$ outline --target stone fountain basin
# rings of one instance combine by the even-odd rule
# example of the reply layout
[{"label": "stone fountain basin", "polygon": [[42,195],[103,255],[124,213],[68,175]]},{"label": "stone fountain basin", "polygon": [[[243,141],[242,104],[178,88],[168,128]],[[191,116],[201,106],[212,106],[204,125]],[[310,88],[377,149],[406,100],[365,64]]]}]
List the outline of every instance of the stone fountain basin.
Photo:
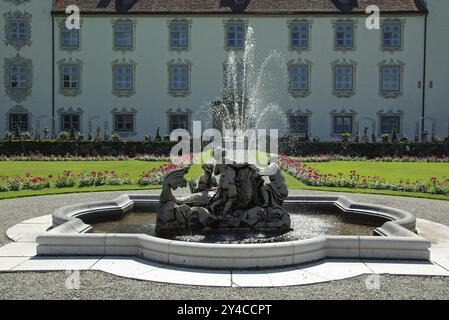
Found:
[{"label": "stone fountain basin", "polygon": [[99,219],[118,218],[132,210],[155,210],[159,203],[159,197],[148,195],[124,195],[112,201],[80,204],[58,208],[53,214],[53,229],[37,237],[37,255],[70,255],[135,256],[160,263],[187,267],[221,269],[246,269],[290,266],[328,258],[351,259],[380,259],[429,260],[431,243],[414,233],[416,220],[411,213],[398,209],[367,204],[355,203],[345,197],[339,196],[289,196],[285,203],[286,208],[294,206],[306,206],[318,208],[331,207],[344,217],[354,221],[371,222],[381,226],[375,229],[375,236],[324,236],[303,240],[273,243],[255,244],[215,244],[175,241],[142,234],[93,234],[87,233],[92,227],[88,224]]}]

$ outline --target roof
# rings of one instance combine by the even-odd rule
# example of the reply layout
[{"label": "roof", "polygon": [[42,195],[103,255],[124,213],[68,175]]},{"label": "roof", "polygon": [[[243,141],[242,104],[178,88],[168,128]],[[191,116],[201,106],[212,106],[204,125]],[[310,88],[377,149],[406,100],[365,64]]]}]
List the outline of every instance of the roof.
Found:
[{"label": "roof", "polygon": [[77,5],[80,9],[81,13],[104,13],[108,14],[119,13],[142,14],[224,14],[231,13],[254,14],[296,14],[307,13],[311,14],[330,13],[361,13],[365,12],[365,8],[370,5],[376,5],[380,8],[381,12],[388,13],[422,13],[427,12],[426,8],[422,0],[352,0],[353,4],[347,5],[340,4],[338,0],[247,0],[241,5],[235,4],[234,0],[131,0],[131,4],[127,6],[120,4],[121,0],[56,0],[52,10],[55,12],[64,12],[67,5]]}]

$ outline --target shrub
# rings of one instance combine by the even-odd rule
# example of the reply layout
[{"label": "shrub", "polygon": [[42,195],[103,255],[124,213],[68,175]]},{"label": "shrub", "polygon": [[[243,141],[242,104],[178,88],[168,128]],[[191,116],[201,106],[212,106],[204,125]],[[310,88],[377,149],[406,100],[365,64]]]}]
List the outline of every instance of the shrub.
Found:
[{"label": "shrub", "polygon": [[68,140],[69,138],[69,134],[65,131],[61,131],[58,135],[59,140],[64,141]]},{"label": "shrub", "polygon": [[64,171],[64,173],[63,174],[58,176],[57,179],[55,186],[58,188],[65,188],[74,187],[76,184],[76,179],[71,171]]},{"label": "shrub", "polygon": [[113,142],[119,142],[120,140],[120,139],[119,135],[115,133],[116,134],[112,134],[111,138]]},{"label": "shrub", "polygon": [[350,133],[342,133],[341,136],[343,142],[349,142],[350,137]]}]

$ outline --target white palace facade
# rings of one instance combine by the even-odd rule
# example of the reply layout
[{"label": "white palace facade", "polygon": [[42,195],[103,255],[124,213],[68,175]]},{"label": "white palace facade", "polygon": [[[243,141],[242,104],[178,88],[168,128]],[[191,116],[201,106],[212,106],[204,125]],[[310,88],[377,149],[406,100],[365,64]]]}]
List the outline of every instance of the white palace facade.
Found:
[{"label": "white palace facade", "polygon": [[[449,1],[445,0],[126,0],[0,0],[0,58],[4,83],[0,87],[0,135],[15,128],[32,133],[44,130],[94,132],[98,127],[111,133],[117,133],[125,139],[141,139],[147,134],[154,136],[158,126],[162,135],[176,128],[191,129],[195,112],[208,101],[222,97],[224,88],[224,64],[231,50],[239,57],[245,44],[246,29],[250,26],[254,31],[257,57],[266,57],[274,48],[279,52],[288,75],[270,80],[276,93],[276,101],[288,119],[290,133],[294,135],[318,136],[323,140],[339,139],[342,133],[362,134],[365,127],[377,136],[396,131],[401,136],[421,138],[424,131],[435,137],[448,137],[449,120]],[[66,8],[69,4],[80,7],[81,29],[65,29]],[[380,8],[380,29],[367,29],[365,22],[369,16],[365,11],[370,4]]]}]

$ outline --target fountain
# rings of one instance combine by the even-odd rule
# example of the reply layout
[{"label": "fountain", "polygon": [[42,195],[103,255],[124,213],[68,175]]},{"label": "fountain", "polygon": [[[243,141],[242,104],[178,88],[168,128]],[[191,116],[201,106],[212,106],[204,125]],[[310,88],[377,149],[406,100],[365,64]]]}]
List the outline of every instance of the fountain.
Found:
[{"label": "fountain", "polygon": [[[274,157],[270,157],[270,164],[268,168],[262,169],[247,163],[240,163],[227,157],[226,151],[218,147],[213,151],[215,163],[212,168],[209,164],[202,167],[206,169],[204,176],[199,179],[203,181],[200,188],[192,191],[198,191],[192,195],[176,199],[171,190],[180,187],[186,187],[187,182],[184,176],[189,170],[185,168],[177,169],[166,174],[164,178],[157,219],[157,231],[203,230],[208,228],[217,229],[253,229],[261,231],[290,231],[290,217],[287,211],[282,208],[285,199],[288,195],[288,189],[281,171]],[[207,179],[212,180],[212,170],[214,175],[219,175],[218,188],[214,188],[213,183],[204,183]],[[263,179],[264,175],[270,178],[270,182],[266,184]]]},{"label": "fountain", "polygon": [[[390,259],[428,260],[430,256],[430,242],[415,234],[416,220],[411,213],[398,209],[375,205],[355,203],[344,197],[327,195],[289,196],[287,186],[275,157],[270,155],[268,167],[259,167],[244,161],[239,161],[224,149],[214,148],[213,153],[213,162],[203,164],[204,173],[197,182],[185,180],[188,168],[175,169],[165,175],[160,196],[152,195],[124,195],[112,201],[79,204],[60,208],[52,214],[53,228],[36,238],[38,255],[70,255],[135,256],[164,264],[199,268],[244,269],[291,266],[327,258],[352,259],[372,258]],[[235,53],[230,53],[228,66],[227,85],[224,99],[211,105],[216,124],[221,129],[243,132],[249,129],[270,128],[265,121],[269,113],[271,118],[282,119],[280,107],[263,97],[270,91],[261,85],[269,78],[266,70],[270,62],[280,58],[275,52],[271,53],[256,73],[254,66],[254,41],[250,27],[242,66],[243,77],[239,82],[237,61]],[[191,195],[175,197],[173,189],[188,187]]]}]

